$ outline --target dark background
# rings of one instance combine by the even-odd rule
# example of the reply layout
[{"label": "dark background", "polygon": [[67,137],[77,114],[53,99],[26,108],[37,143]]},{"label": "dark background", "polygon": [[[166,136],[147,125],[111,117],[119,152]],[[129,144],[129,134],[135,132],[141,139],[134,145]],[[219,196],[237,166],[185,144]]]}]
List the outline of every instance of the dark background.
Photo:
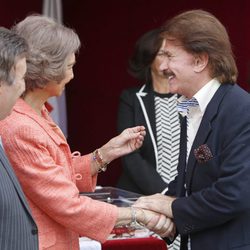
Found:
[{"label": "dark background", "polygon": [[[72,150],[77,150],[84,154],[88,153],[101,146],[116,134],[116,121],[119,96],[123,88],[139,84],[126,71],[128,58],[130,57],[134,44],[138,37],[150,29],[158,27],[167,19],[185,10],[200,8],[212,12],[226,27],[229,33],[239,71],[238,84],[249,91],[250,73],[250,1],[246,0],[231,1],[219,0],[177,0],[173,1],[161,0],[63,0],[64,24],[76,30],[80,37],[82,46],[75,68],[75,77],[66,89],[68,121],[68,141]],[[0,15],[0,26],[10,27],[16,22],[21,20],[27,15],[33,13],[42,13],[42,0],[10,1],[5,0],[1,2]],[[104,174],[99,175],[98,184],[103,185],[114,186],[121,171],[120,161],[116,160],[110,164],[108,171]]]}]

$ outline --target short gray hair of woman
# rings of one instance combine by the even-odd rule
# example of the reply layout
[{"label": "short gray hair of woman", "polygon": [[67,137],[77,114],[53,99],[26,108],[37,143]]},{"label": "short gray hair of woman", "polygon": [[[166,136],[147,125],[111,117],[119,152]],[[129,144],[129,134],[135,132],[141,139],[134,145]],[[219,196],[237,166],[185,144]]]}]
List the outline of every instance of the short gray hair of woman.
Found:
[{"label": "short gray hair of woman", "polygon": [[78,36],[73,29],[67,27],[58,23],[54,20],[45,16],[39,15],[30,15],[18,23],[11,29],[26,40],[29,46],[30,51],[27,57],[27,72],[25,77],[26,87],[26,93],[37,88],[42,88],[49,82],[54,81],[59,83],[64,79],[67,66],[67,58],[74,53],[78,52],[80,45],[80,41]]}]

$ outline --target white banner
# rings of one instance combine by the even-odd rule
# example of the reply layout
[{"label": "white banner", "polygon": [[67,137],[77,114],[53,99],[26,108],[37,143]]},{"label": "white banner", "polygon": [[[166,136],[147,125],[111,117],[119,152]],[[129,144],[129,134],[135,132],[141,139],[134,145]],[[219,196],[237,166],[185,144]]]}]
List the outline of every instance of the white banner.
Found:
[{"label": "white banner", "polygon": [[[48,103],[52,106],[53,110],[50,114],[53,119],[58,126],[60,127],[64,134],[67,139],[67,118],[66,105],[66,101],[65,90],[60,97],[53,97],[49,98]],[[43,0],[43,14],[56,20],[57,22],[62,23],[63,12],[62,11],[62,4],[61,0]]]}]

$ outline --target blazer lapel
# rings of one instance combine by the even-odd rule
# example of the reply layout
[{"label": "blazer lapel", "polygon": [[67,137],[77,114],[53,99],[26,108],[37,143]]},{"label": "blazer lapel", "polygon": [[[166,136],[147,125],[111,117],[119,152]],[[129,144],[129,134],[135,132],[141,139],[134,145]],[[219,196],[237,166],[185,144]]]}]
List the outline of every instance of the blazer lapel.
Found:
[{"label": "blazer lapel", "polygon": [[141,89],[136,93],[136,95],[139,101],[147,125],[149,134],[153,145],[156,162],[156,166],[158,166],[158,161],[157,146],[155,137],[156,135],[155,115],[154,106],[154,96],[152,91],[149,85],[143,85]]},{"label": "blazer lapel", "polygon": [[147,93],[146,95],[142,96],[142,100],[144,105],[145,105],[146,115],[148,116],[149,120],[150,123],[149,123],[153,133],[155,139],[156,135],[156,131],[155,116],[155,111],[154,96],[153,92],[150,87],[149,85],[146,90],[147,91],[142,93]]},{"label": "blazer lapel", "polygon": [[[24,100],[20,99],[19,99],[14,107],[14,110],[19,113],[23,114],[29,117],[37,123],[51,138],[54,142],[58,145],[64,144],[67,145],[66,140],[64,136],[60,130],[52,120],[47,113],[46,117],[48,117],[46,119],[43,117],[38,116],[34,111]],[[44,113],[47,111],[43,111]]]},{"label": "blazer lapel", "polygon": [[194,154],[194,149],[205,143],[208,137],[212,130],[211,122],[212,122],[218,111],[219,106],[223,98],[226,93],[232,86],[233,85],[226,84],[222,84],[213,97],[209,103],[207,107],[201,122],[200,126],[196,135],[191,149],[187,164],[186,175],[186,180],[187,190],[190,194],[190,190],[193,173],[196,164],[196,160]]}]

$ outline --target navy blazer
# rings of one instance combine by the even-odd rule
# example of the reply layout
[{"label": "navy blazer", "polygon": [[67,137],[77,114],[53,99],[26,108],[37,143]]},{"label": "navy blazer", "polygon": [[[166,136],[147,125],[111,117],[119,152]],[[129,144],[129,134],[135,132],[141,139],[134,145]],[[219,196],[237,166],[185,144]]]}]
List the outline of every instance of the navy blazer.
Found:
[{"label": "navy blazer", "polygon": [[3,150],[0,144],[0,250],[34,250],[38,249],[38,230],[36,225],[32,217],[32,215],[21,187],[17,179]]},{"label": "navy blazer", "polygon": [[[185,174],[185,154],[184,149],[181,147],[178,170],[178,175],[174,181],[170,183],[168,194],[183,197],[175,200],[172,205],[174,221],[181,236],[190,235],[192,250],[225,250],[229,249],[246,250],[250,250],[250,101],[249,94],[239,87],[238,85],[222,84],[213,97],[207,107],[196,136],[190,153]],[[209,147],[213,157],[209,160],[198,164],[193,151],[205,143]],[[187,190],[188,197],[185,197],[184,184]]]},{"label": "navy blazer", "polygon": [[141,125],[145,126],[146,130],[146,135],[142,147],[138,150],[126,156],[122,157],[123,172],[118,182],[118,187],[141,194],[148,195],[161,192],[168,186],[163,180],[156,170],[157,162],[156,128],[155,121],[154,94],[151,85],[144,85],[141,87],[134,87],[123,91],[120,98],[120,102],[118,114],[118,133],[122,132],[125,128]]}]

